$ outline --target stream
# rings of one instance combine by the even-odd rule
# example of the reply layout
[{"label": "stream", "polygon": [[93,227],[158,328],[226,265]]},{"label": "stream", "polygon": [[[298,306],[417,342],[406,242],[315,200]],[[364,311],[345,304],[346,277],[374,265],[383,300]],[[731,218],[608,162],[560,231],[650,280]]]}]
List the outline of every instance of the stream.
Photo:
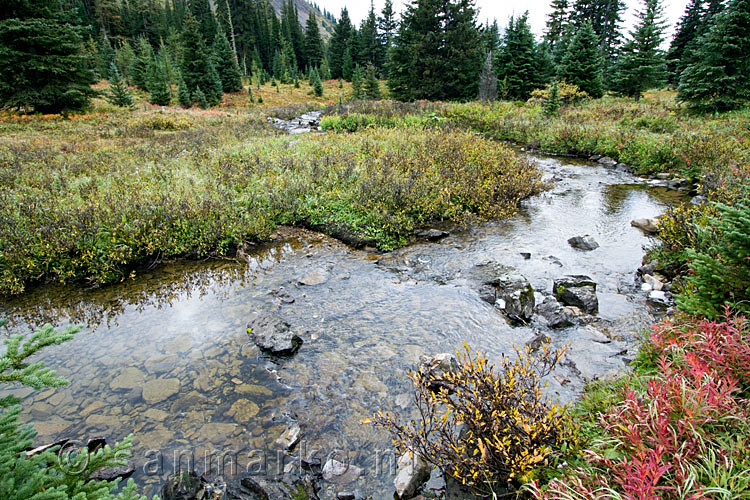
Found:
[{"label": "stream", "polygon": [[[468,227],[444,227],[451,235],[437,242],[421,241],[389,254],[351,249],[337,241],[309,231],[279,228],[272,242],[252,248],[244,261],[181,262],[160,266],[119,285],[85,290],[79,286],[43,286],[18,297],[0,300],[0,315],[10,319],[8,331],[22,333],[48,322],[60,328],[74,323],[85,327],[72,341],[46,349],[38,358],[70,380],[70,387],[40,391],[21,389],[9,391],[23,398],[23,419],[35,423],[40,445],[64,436],[82,440],[103,435],[111,443],[134,432],[135,478],[151,496],[178,463],[191,465],[200,473],[221,463],[228,475],[247,470],[274,475],[289,460],[274,442],[290,424],[298,422],[304,434],[293,455],[334,456],[363,470],[352,484],[324,483],[321,498],[335,498],[337,492],[354,490],[377,499],[393,498],[393,466],[388,433],[360,423],[379,409],[411,415],[411,383],[406,376],[422,354],[454,352],[466,343],[495,361],[544,332],[557,347],[570,343],[565,362],[550,380],[549,393],[564,402],[573,401],[587,379],[612,375],[625,368],[640,335],[660,311],[651,307],[634,278],[650,239],[629,224],[632,219],[659,216],[667,206],[683,199],[683,193],[646,185],[630,174],[568,158],[534,157],[549,179],[556,180],[552,189],[524,202],[518,214],[509,220],[474,224]],[[513,326],[499,310],[483,300],[469,278],[472,268],[489,260],[517,269],[535,287],[537,304],[552,293],[552,280],[569,274],[587,274],[598,284],[599,318],[593,323],[550,331],[536,314],[528,325]],[[251,315],[270,311],[283,317],[305,342],[294,356],[274,359],[260,352],[246,332]],[[589,252],[573,249],[566,240],[586,233],[594,237],[601,247]]]}]

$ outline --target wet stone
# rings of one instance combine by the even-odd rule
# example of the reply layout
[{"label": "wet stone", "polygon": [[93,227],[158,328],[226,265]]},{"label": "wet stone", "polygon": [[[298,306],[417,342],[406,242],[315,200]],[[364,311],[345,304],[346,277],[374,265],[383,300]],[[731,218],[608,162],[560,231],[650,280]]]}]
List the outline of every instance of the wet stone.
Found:
[{"label": "wet stone", "polygon": [[557,299],[565,305],[577,307],[589,314],[593,314],[598,312],[598,300],[596,294],[596,283],[590,277],[582,275],[569,275],[554,281],[553,290]]},{"label": "wet stone", "polygon": [[348,484],[357,480],[362,473],[362,469],[354,465],[343,463],[334,459],[329,459],[323,467],[322,472],[324,480],[340,484]]},{"label": "wet stone", "polygon": [[295,353],[299,349],[303,342],[301,338],[296,334],[292,332],[290,324],[274,313],[261,313],[253,320],[248,325],[247,331],[258,347],[262,350],[279,355],[290,355]]},{"label": "wet stone", "polygon": [[255,416],[259,413],[259,408],[257,404],[246,399],[241,399],[234,402],[231,407],[226,413],[227,416],[231,416],[237,423],[245,423]]},{"label": "wet stone", "polygon": [[145,374],[139,369],[132,367],[128,367],[121,371],[110,383],[110,388],[114,390],[122,389],[126,389],[128,390],[143,386],[145,378]]},{"label": "wet stone", "polygon": [[180,387],[180,381],[176,378],[171,378],[163,379],[159,378],[144,383],[142,396],[147,403],[152,404],[164,401],[178,392]]},{"label": "wet stone", "polygon": [[572,238],[568,239],[569,245],[579,250],[586,251],[592,251],[600,247],[594,238],[588,235],[582,236],[576,236]]}]

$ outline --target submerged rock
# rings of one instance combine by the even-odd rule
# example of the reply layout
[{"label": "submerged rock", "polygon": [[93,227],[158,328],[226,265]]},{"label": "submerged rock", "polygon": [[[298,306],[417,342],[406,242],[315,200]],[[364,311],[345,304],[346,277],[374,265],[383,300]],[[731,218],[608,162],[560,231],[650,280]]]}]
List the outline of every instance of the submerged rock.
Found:
[{"label": "submerged rock", "polygon": [[276,314],[270,313],[262,313],[248,324],[247,332],[261,350],[277,355],[292,355],[299,349],[303,342],[299,336],[291,331],[291,325]]},{"label": "submerged rock", "polygon": [[305,286],[315,286],[319,285],[324,284],[330,279],[330,274],[325,268],[319,268],[312,271],[305,276],[299,280],[299,284]]},{"label": "submerged rock", "polygon": [[643,231],[648,234],[654,234],[658,232],[658,219],[652,218],[639,218],[631,221],[631,226],[639,229]]},{"label": "submerged rock", "polygon": [[475,266],[473,271],[474,277],[480,284],[479,289],[480,297],[487,302],[494,305],[499,309],[503,310],[507,317],[513,321],[525,323],[532,318],[535,303],[534,290],[528,280],[515,269],[500,265],[494,262],[489,262]]},{"label": "submerged rock", "polygon": [[577,307],[589,314],[594,314],[598,312],[598,299],[596,293],[596,284],[590,277],[582,275],[573,275],[560,278],[554,281],[553,290],[556,298],[565,305]]},{"label": "submerged rock", "polygon": [[572,238],[568,239],[568,243],[574,248],[585,251],[591,251],[599,248],[599,245],[594,238],[589,235],[582,236],[576,236]]},{"label": "submerged rock", "polygon": [[422,457],[411,452],[406,452],[398,459],[396,477],[394,480],[394,485],[396,493],[399,498],[409,499],[421,485],[429,479],[431,467]]}]

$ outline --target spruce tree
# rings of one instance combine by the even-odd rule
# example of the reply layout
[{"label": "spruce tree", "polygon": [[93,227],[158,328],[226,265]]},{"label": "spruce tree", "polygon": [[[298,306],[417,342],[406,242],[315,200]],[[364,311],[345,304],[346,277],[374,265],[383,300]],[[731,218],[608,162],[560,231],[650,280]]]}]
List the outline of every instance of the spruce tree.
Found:
[{"label": "spruce tree", "polygon": [[237,92],[242,90],[242,76],[236,59],[226,36],[223,32],[219,32],[215,37],[213,48],[213,61],[221,82],[223,92]]},{"label": "spruce tree", "polygon": [[153,59],[152,68],[149,72],[153,77],[149,85],[149,102],[156,105],[167,106],[171,103],[172,94],[171,87],[171,82],[167,68],[168,62],[160,56]]},{"label": "spruce tree", "polygon": [[503,39],[503,43],[496,60],[496,70],[499,79],[506,81],[507,89],[507,97],[514,99],[520,99],[525,100],[536,86],[539,78],[535,73],[536,68],[535,43],[528,21],[528,11],[521,16],[515,19],[511,17]]},{"label": "spruce tree", "polygon": [[6,3],[0,11],[0,106],[44,113],[55,113],[65,110],[78,110],[88,105],[90,98],[97,94],[91,87],[96,79],[89,60],[85,54],[82,36],[85,28],[77,25],[74,15],[60,0],[25,0]]},{"label": "spruce tree", "polygon": [[188,11],[183,24],[182,38],[183,42],[181,68],[182,76],[187,86],[195,94],[196,87],[200,89],[207,103],[213,105],[221,101],[222,93],[222,83],[211,60],[199,30],[198,21]]},{"label": "spruce tree", "polygon": [[695,56],[696,60],[685,69],[681,76],[677,99],[684,102],[697,109],[724,111],[738,108],[750,102],[750,0],[730,0],[725,10],[715,16],[714,24],[700,40]]},{"label": "spruce tree", "polygon": [[124,40],[116,51],[115,57],[117,66],[122,69],[121,72],[127,83],[132,82],[129,70],[132,63],[136,56],[135,52],[130,43],[126,40]]},{"label": "spruce tree", "polygon": [[362,94],[368,99],[379,100],[382,96],[379,82],[376,75],[375,67],[371,64],[367,66],[367,67],[364,73],[362,85]]},{"label": "spruce tree", "polygon": [[663,19],[663,8],[659,0],[644,0],[644,8],[638,14],[639,21],[634,31],[630,32],[630,38],[624,46],[615,66],[612,84],[612,89],[620,94],[639,99],[643,91],[662,85],[666,80],[666,60],[665,55],[660,46],[664,40],[663,34],[665,27]]},{"label": "spruce tree", "polygon": [[378,34],[378,26],[373,1],[371,5],[367,18],[362,22],[357,38],[358,45],[357,50],[358,53],[356,58],[358,62],[366,67],[371,64],[376,68],[380,68],[383,63],[385,54],[384,47]]},{"label": "spruce tree", "polygon": [[406,7],[398,33],[394,40],[388,67],[388,85],[391,97],[401,100],[424,99],[476,99],[483,55],[482,38],[476,23],[476,13],[473,0],[414,0]]},{"label": "spruce tree", "polygon": [[320,68],[324,59],[323,44],[315,14],[310,13],[306,25],[304,41],[304,47],[307,64],[311,67]]},{"label": "spruce tree", "polygon": [[343,8],[339,20],[334,28],[334,32],[329,42],[328,53],[329,63],[332,77],[335,78],[343,77],[344,56],[348,46],[353,27],[346,8]]},{"label": "spruce tree", "polygon": [[601,51],[604,57],[604,63],[608,65],[614,60],[621,42],[622,35],[620,31],[620,25],[622,21],[621,14],[626,8],[625,0],[576,0],[571,11],[571,21],[579,30],[585,23],[589,22],[598,39]]},{"label": "spruce tree", "polygon": [[362,72],[361,67],[357,66],[353,71],[352,82],[352,99],[359,100],[364,98],[364,94],[362,89],[363,83],[363,76]]},{"label": "spruce tree", "polygon": [[342,78],[348,81],[352,81],[354,69],[355,69],[355,63],[353,58],[352,49],[351,47],[347,47],[344,54],[342,69]]},{"label": "spruce tree", "polygon": [[208,102],[205,93],[199,88],[201,87],[197,87],[192,94],[192,101],[198,106],[203,109],[208,108]]},{"label": "spruce tree", "polygon": [[187,85],[181,75],[178,82],[178,101],[181,106],[188,109],[191,105],[191,93]]},{"label": "spruce tree", "polygon": [[398,26],[394,12],[392,0],[386,0],[380,16],[378,19],[378,26],[381,37],[387,53],[388,48],[390,48]]},{"label": "spruce tree", "polygon": [[212,45],[217,31],[216,19],[211,8],[209,0],[189,0],[190,10],[192,15],[197,21],[199,25],[198,31],[199,31],[204,41],[208,45]]},{"label": "spruce tree", "polygon": [[116,106],[121,107],[132,108],[134,105],[134,100],[116,64],[112,62],[108,74],[112,75],[110,78],[110,86],[106,98],[108,102]]},{"label": "spruce tree", "polygon": [[685,11],[678,24],[667,55],[668,78],[670,83],[675,84],[679,83],[679,79],[680,75],[685,68],[693,59],[690,48],[694,45],[693,42],[699,34],[700,27],[704,16],[704,4],[705,0],[690,0],[690,2],[686,7]]},{"label": "spruce tree", "polygon": [[98,66],[98,72],[101,78],[110,80],[115,76],[110,71],[112,67],[112,63],[116,63],[116,54],[106,33],[101,38],[97,52]]},{"label": "spruce tree", "polygon": [[479,93],[479,100],[483,102],[494,102],[497,98],[498,90],[497,85],[498,81],[493,68],[493,56],[492,52],[488,52],[485,61],[482,72],[480,76]]},{"label": "spruce tree", "polygon": [[142,90],[148,90],[149,72],[149,68],[154,58],[154,54],[152,46],[145,37],[141,37],[138,41],[136,53],[136,57],[132,61],[129,71],[133,85]]},{"label": "spruce tree", "polygon": [[557,79],[577,86],[592,97],[598,98],[603,95],[602,73],[603,69],[603,60],[600,50],[597,36],[590,22],[584,22],[578,29],[575,35],[569,43],[565,54],[558,69]]},{"label": "spruce tree", "polygon": [[317,71],[313,69],[312,83],[314,95],[317,97],[322,97],[324,89],[319,75]]},{"label": "spruce tree", "polygon": [[543,106],[544,116],[552,116],[556,115],[560,105],[559,90],[558,84],[555,80],[549,87],[548,94],[544,101]]},{"label": "spruce tree", "polygon": [[557,44],[562,37],[568,23],[570,14],[569,9],[569,4],[568,0],[552,0],[550,6],[552,10],[548,17],[545,30],[544,39],[548,44],[551,50],[554,50]]},{"label": "spruce tree", "polygon": [[[58,454],[59,446],[32,454],[26,453],[33,448],[36,433],[31,425],[24,425],[19,422],[20,400],[12,395],[0,399],[0,472],[0,497],[4,500],[56,500],[75,499],[98,500],[147,500],[136,493],[136,486],[132,478],[124,488],[118,488],[118,481],[105,481],[87,480],[103,469],[127,465],[132,445],[132,435],[113,446],[105,446],[95,453]],[[30,358],[46,347],[63,343],[71,339],[81,329],[73,327],[59,333],[51,325],[45,325],[27,338],[21,335],[13,335],[6,339],[4,352],[0,356],[0,382],[29,387],[36,390],[67,385],[67,381],[40,362],[30,362]],[[5,320],[0,320],[1,327]]]}]

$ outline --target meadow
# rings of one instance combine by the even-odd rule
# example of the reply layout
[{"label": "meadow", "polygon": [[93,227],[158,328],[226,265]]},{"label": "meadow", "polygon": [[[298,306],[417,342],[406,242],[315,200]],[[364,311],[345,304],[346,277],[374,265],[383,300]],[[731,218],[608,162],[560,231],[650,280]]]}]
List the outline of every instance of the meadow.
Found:
[{"label": "meadow", "polygon": [[[208,110],[155,107],[140,101],[135,110],[121,110],[98,101],[89,113],[80,115],[2,115],[0,126],[0,293],[22,293],[28,284],[45,280],[105,283],[126,279],[141,265],[180,257],[201,258],[213,255],[231,255],[244,241],[263,241],[279,223],[311,227],[340,238],[356,246],[371,246],[385,251],[404,245],[417,228],[439,221],[459,221],[471,217],[503,217],[511,215],[520,201],[542,189],[538,169],[508,148],[466,131],[419,126],[400,129],[369,129],[348,135],[312,134],[301,137],[289,137],[269,126],[267,116],[290,118],[308,110],[331,106],[333,102],[308,95],[308,89],[282,85],[279,92],[269,85],[254,95],[264,95],[264,105],[250,104],[247,94],[227,95],[223,107]],[[327,81],[327,97],[349,90]],[[285,107],[274,107],[276,94],[289,97]]]}]

